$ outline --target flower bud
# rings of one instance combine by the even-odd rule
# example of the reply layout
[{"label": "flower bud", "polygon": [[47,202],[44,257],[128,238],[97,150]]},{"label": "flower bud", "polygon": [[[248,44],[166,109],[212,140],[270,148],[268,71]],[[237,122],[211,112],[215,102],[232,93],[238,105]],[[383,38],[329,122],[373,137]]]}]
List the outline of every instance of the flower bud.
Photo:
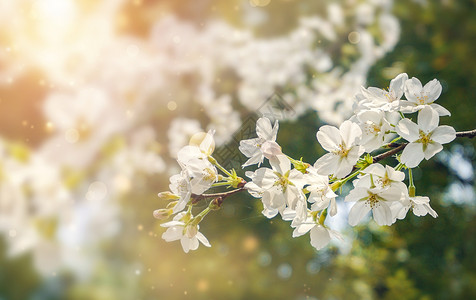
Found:
[{"label": "flower bud", "polygon": [[180,197],[176,195],[169,191],[164,191],[166,192],[162,192],[158,193],[158,195],[159,199],[164,200],[176,200],[180,198]]},{"label": "flower bud", "polygon": [[159,210],[155,210],[153,213],[154,218],[161,220],[165,220],[166,219],[172,214],[173,210],[171,209],[157,209]]},{"label": "flower bud", "polygon": [[166,207],[168,209],[172,209],[176,206],[179,201],[173,201],[169,203],[168,203]]},{"label": "flower bud", "polygon": [[220,208],[223,202],[223,198],[222,197],[218,197],[214,199],[210,202],[211,203],[209,205],[210,209],[215,210],[221,209]]}]

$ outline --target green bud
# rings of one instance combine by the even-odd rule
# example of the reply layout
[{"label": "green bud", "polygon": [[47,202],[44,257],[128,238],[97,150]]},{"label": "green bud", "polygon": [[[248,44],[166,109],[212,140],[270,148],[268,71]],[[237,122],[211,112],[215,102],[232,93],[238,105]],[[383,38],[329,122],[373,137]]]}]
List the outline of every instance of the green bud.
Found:
[{"label": "green bud", "polygon": [[217,210],[221,208],[223,202],[223,198],[221,197],[219,197],[214,199],[210,202],[209,207],[212,210]]},{"label": "green bud", "polygon": [[159,199],[164,200],[175,200],[180,199],[180,197],[176,195],[169,191],[164,191],[166,192],[162,192],[158,193],[158,195]]}]

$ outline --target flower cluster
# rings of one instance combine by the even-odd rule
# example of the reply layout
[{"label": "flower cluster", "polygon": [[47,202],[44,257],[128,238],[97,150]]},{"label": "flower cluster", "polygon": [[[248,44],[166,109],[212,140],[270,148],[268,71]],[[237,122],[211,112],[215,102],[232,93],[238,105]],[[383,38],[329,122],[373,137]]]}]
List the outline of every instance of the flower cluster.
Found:
[{"label": "flower cluster", "polygon": [[[343,185],[352,180],[351,189],[347,195],[341,195],[345,202],[354,202],[348,216],[348,223],[352,226],[359,224],[370,211],[376,224],[388,226],[405,217],[410,209],[417,216],[430,215],[437,218],[437,214],[431,207],[429,197],[417,196],[411,169],[416,167],[425,159],[429,159],[443,149],[442,145],[451,142],[457,135],[451,126],[439,126],[439,117],[451,114],[435,102],[441,93],[441,84],[435,79],[423,86],[419,80],[402,73],[392,80],[388,91],[372,87],[364,88],[355,96],[354,115],[338,127],[323,125],[316,133],[317,140],[328,153],[317,159],[313,165],[290,157],[284,153],[277,142],[278,122],[273,123],[265,117],[258,119],[256,126],[256,138],[241,141],[239,149],[248,159],[241,167],[246,168],[257,164],[255,171],[245,171],[248,182],[236,176],[236,172],[223,169],[211,156],[212,132],[206,133],[201,142],[186,146],[178,152],[178,161],[182,169],[182,173],[171,177],[171,192],[161,193],[161,197],[173,199],[168,210],[159,210],[154,213],[160,219],[179,212],[172,221],[162,225],[169,228],[162,236],[167,241],[180,239],[185,252],[196,249],[199,241],[209,247],[208,241],[198,231],[198,224],[211,209],[219,208],[224,198],[232,193],[202,194],[212,186],[230,185],[240,190],[247,190],[252,196],[261,200],[263,207],[262,214],[269,219],[279,215],[285,222],[290,220],[294,238],[310,232],[311,245],[317,249],[323,248],[333,239],[342,239],[341,235],[330,228],[326,222],[328,216],[333,217],[338,213],[337,194]],[[204,198],[212,198],[210,205],[195,218],[191,214],[192,206]],[[401,155],[397,155],[395,167],[378,163],[384,158],[403,150]],[[386,152],[373,156],[374,152],[383,148]],[[218,175],[216,165],[227,177]],[[270,167],[262,164],[266,158]],[[410,117],[416,117],[416,124]],[[187,212],[180,212],[188,206]]]}]

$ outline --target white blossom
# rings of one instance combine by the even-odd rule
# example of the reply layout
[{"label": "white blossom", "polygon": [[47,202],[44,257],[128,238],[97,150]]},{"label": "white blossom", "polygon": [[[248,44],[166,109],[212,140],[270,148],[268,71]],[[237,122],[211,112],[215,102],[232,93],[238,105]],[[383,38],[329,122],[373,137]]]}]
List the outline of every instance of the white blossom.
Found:
[{"label": "white blossom", "polygon": [[168,228],[162,235],[163,239],[168,242],[180,240],[183,249],[186,254],[191,250],[197,250],[200,242],[207,247],[211,247],[210,243],[204,235],[198,231],[199,229],[199,225],[187,224],[184,221],[186,215],[185,211],[176,215],[172,221],[160,225],[164,227]]},{"label": "white blossom", "polygon": [[303,180],[303,174],[295,169],[291,169],[291,164],[288,158],[283,155],[279,155],[270,160],[272,169],[263,167],[258,169],[254,172],[248,172],[245,174],[253,180],[244,186],[254,195],[261,197],[263,204],[266,209],[267,215],[274,217],[278,212],[282,214],[287,206],[295,210],[299,202],[305,202],[305,198],[302,192],[302,188],[304,184]]},{"label": "white blossom", "polygon": [[388,141],[389,133],[392,128],[387,120],[386,120],[384,111],[366,111],[357,115],[362,132],[362,137],[360,143],[365,149],[365,151],[369,153],[381,147],[384,143]]},{"label": "white blossom", "polygon": [[395,218],[404,219],[408,211],[411,209],[415,216],[424,216],[430,214],[434,218],[438,217],[438,214],[432,209],[430,205],[430,201],[429,197],[423,196],[417,196],[411,197],[406,198],[404,202],[394,202],[391,207],[393,213]]},{"label": "white blossom", "polygon": [[441,116],[448,116],[452,114],[449,111],[440,105],[435,103],[442,91],[442,87],[440,83],[436,78],[424,85],[423,87],[421,81],[414,77],[407,80],[405,84],[405,96],[408,101],[403,102],[401,111],[405,113],[410,113],[418,111],[428,106],[432,108]]},{"label": "white blossom", "polygon": [[296,226],[293,232],[293,237],[298,237],[310,232],[311,245],[318,250],[323,248],[328,245],[332,238],[334,239],[343,240],[342,236],[337,232],[328,228],[328,227],[318,223],[314,221],[313,217],[309,217],[306,221]]},{"label": "white blossom", "polygon": [[456,135],[454,128],[446,125],[438,126],[439,122],[439,117],[437,112],[430,107],[424,107],[418,114],[418,124],[416,124],[410,120],[405,118],[398,123],[396,130],[399,135],[410,142],[405,148],[401,156],[401,162],[410,168],[416,167],[424,158],[428,160],[443,149],[442,145],[450,142],[455,139]]},{"label": "white blossom", "polygon": [[338,128],[327,125],[321,127],[316,135],[319,142],[324,149],[330,152],[321,157],[315,162],[314,166],[319,174],[326,175],[332,174],[338,178],[342,178],[349,174],[362,153],[364,152],[364,148],[358,144],[362,134],[360,127],[356,124],[350,121],[346,121]]},{"label": "white blossom", "polygon": [[374,219],[378,225],[391,225],[393,222],[392,212],[390,208],[391,202],[398,201],[401,199],[402,193],[398,188],[391,187],[386,189],[362,187],[355,187],[345,198],[345,202],[356,202],[349,212],[349,224],[353,226],[357,225],[368,212],[372,211]]},{"label": "white blossom", "polygon": [[264,159],[265,154],[269,157],[276,155],[280,153],[280,149],[279,145],[275,142],[279,125],[277,120],[272,127],[270,120],[266,117],[262,117],[257,120],[256,125],[256,132],[259,137],[240,141],[239,149],[245,156],[250,158],[243,164],[243,168],[257,163],[259,168]]}]

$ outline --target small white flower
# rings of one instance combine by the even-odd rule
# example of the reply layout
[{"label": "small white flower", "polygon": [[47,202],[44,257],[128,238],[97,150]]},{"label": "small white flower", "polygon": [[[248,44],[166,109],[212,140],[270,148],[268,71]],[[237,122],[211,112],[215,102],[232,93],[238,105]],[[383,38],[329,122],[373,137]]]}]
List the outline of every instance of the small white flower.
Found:
[{"label": "small white flower", "polygon": [[168,242],[180,240],[183,249],[186,254],[191,250],[196,250],[198,247],[200,242],[207,247],[211,247],[210,243],[204,235],[198,231],[199,227],[198,225],[187,225],[184,221],[184,217],[185,219],[187,213],[183,212],[176,215],[172,221],[160,225],[164,227],[168,228],[162,235],[163,239]]},{"label": "small white flower", "polygon": [[181,212],[189,201],[192,193],[192,188],[189,175],[188,175],[186,170],[183,170],[180,174],[176,174],[170,177],[170,182],[169,187],[172,193],[180,197],[177,203],[173,209],[173,213]]},{"label": "small white flower", "polygon": [[245,140],[240,141],[239,149],[245,156],[250,158],[243,164],[243,168],[257,163],[259,167],[263,161],[265,156],[268,158],[276,155],[281,153],[281,148],[276,142],[275,143],[278,129],[278,121],[275,121],[274,126],[271,126],[271,121],[267,118],[263,117],[259,118],[256,124],[256,132],[259,137],[256,138]]},{"label": "small white flower", "polygon": [[308,173],[304,175],[305,182],[309,185],[305,188],[310,192],[308,199],[309,202],[314,204],[310,207],[314,211],[320,211],[325,209],[329,207],[329,215],[334,216],[337,212],[337,207],[335,199],[337,196],[332,190],[329,184],[328,180],[328,176],[318,175],[316,169],[312,167],[307,168]]},{"label": "small white flower", "polygon": [[454,128],[447,126],[438,126],[439,122],[439,117],[437,112],[430,107],[425,107],[418,113],[418,125],[408,119],[404,119],[399,122],[396,128],[397,133],[402,137],[410,142],[405,148],[401,156],[401,162],[410,168],[417,167],[424,157],[427,160],[443,149],[442,145],[450,142],[455,139],[456,135]]},{"label": "small white flower", "polygon": [[357,225],[368,212],[372,210],[374,220],[375,220],[378,225],[391,225],[393,222],[393,218],[390,206],[392,202],[401,200],[402,192],[397,188],[392,187],[385,189],[361,187],[356,187],[346,196],[345,201],[348,202],[357,202],[351,209],[349,213],[349,224],[353,226]]},{"label": "small white flower", "polygon": [[332,174],[338,178],[342,178],[349,174],[362,153],[364,152],[364,148],[357,143],[359,143],[362,132],[359,126],[351,121],[347,120],[340,125],[339,129],[333,126],[326,125],[321,127],[317,133],[317,138],[322,147],[329,152],[317,160],[314,165],[320,175],[328,175]]},{"label": "small white flower", "polygon": [[266,216],[275,216],[278,212],[283,213],[286,207],[290,207],[294,211],[299,201],[306,201],[302,191],[303,183],[303,174],[295,169],[291,169],[291,164],[288,158],[283,155],[279,155],[270,160],[272,169],[262,167],[254,172],[248,172],[245,174],[253,180],[245,185],[253,196],[261,197],[266,212]]},{"label": "small white flower", "polygon": [[402,202],[396,202],[392,204],[391,208],[395,219],[404,219],[407,213],[411,208],[415,216],[424,216],[430,214],[434,218],[438,217],[438,214],[432,209],[430,205],[430,201],[429,197],[417,196],[413,197],[409,197]]},{"label": "small white flower", "polygon": [[312,217],[309,217],[306,221],[296,226],[293,232],[293,237],[301,236],[305,234],[310,231],[311,245],[318,250],[323,248],[328,245],[332,238],[336,239],[343,240],[342,236],[337,232],[330,229],[326,226],[316,223]]},{"label": "small white flower", "polygon": [[408,75],[405,73],[397,75],[394,79],[392,79],[389,86],[388,91],[374,87],[370,87],[362,91],[364,96],[368,99],[366,106],[370,109],[378,109],[382,111],[396,111],[399,109],[401,101],[400,100],[404,93],[405,82],[408,80]]},{"label": "small white flower", "polygon": [[369,187],[374,186],[383,189],[387,188],[392,187],[399,189],[403,193],[407,193],[407,188],[403,181],[405,179],[405,175],[403,172],[395,170],[393,167],[386,165],[385,167],[380,164],[376,163],[369,166],[362,171],[365,175],[354,181],[354,186],[359,187]]},{"label": "small white flower", "polygon": [[360,143],[365,149],[365,151],[369,153],[374,150],[382,146],[386,141],[392,128],[387,120],[386,120],[384,111],[366,111],[357,115],[362,131],[362,137]]},{"label": "small white flower", "polygon": [[429,82],[423,87],[421,83],[417,78],[413,77],[413,78],[407,80],[405,84],[405,95],[408,101],[403,101],[401,111],[404,113],[410,113],[418,111],[428,106],[432,108],[441,116],[450,116],[451,114],[449,111],[440,105],[434,103],[440,95],[442,90],[442,86],[437,79],[433,79],[433,80]]}]

